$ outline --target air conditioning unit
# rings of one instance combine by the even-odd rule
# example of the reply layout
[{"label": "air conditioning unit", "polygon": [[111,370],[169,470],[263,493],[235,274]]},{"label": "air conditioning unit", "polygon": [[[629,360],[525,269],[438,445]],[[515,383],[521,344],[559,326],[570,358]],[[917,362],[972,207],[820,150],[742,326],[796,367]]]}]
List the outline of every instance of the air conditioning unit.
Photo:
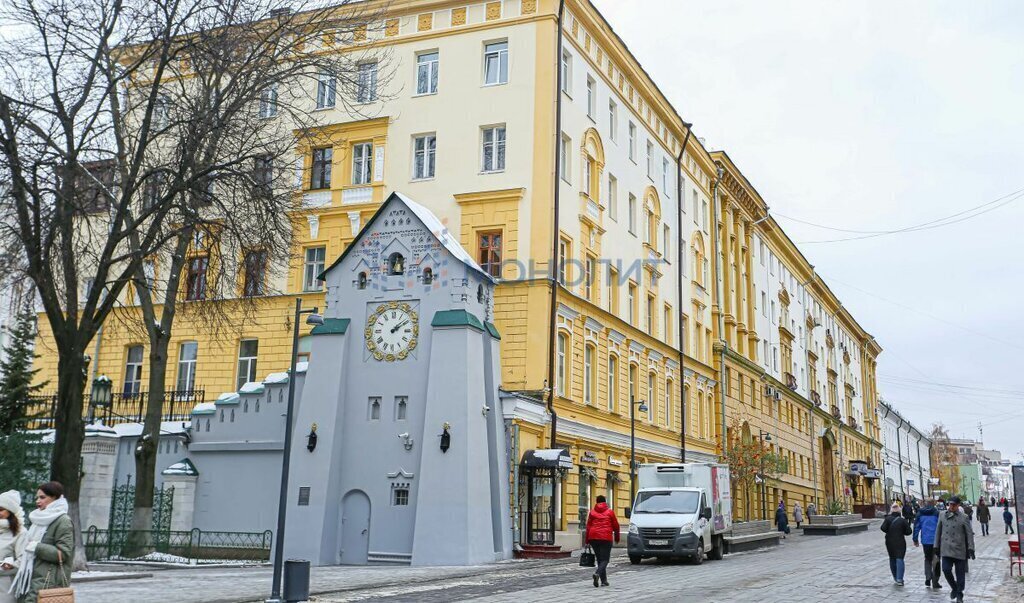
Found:
[{"label": "air conditioning unit", "polygon": [[765,388],[764,392],[766,396],[770,397],[774,395],[775,391],[771,386],[765,386]]}]

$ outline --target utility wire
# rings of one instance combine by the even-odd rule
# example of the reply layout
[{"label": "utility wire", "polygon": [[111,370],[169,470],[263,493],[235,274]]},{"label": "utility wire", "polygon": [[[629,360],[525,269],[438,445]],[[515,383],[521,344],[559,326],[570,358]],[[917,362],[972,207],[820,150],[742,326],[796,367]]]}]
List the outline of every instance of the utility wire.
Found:
[{"label": "utility wire", "polygon": [[923,231],[943,227],[965,221],[995,210],[1024,197],[1024,188],[990,201],[947,216],[918,224],[896,229],[886,230],[862,230],[838,228],[812,222],[773,212],[773,215],[796,222],[823,229],[861,235],[834,239],[803,241],[799,244],[811,244],[840,242],[872,238],[894,234]]}]

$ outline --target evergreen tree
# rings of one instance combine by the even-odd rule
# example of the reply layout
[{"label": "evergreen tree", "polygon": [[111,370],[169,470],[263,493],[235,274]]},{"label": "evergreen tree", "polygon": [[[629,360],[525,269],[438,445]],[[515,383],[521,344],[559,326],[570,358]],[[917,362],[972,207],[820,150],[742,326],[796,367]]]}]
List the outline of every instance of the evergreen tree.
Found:
[{"label": "evergreen tree", "polygon": [[0,488],[20,490],[27,509],[31,506],[36,486],[47,480],[51,445],[44,442],[44,434],[24,430],[29,418],[27,411],[29,397],[43,388],[45,384],[31,384],[38,369],[31,368],[34,360],[33,342],[35,334],[35,319],[33,314],[27,309],[17,316],[10,341],[5,348],[5,359],[0,362]]}]

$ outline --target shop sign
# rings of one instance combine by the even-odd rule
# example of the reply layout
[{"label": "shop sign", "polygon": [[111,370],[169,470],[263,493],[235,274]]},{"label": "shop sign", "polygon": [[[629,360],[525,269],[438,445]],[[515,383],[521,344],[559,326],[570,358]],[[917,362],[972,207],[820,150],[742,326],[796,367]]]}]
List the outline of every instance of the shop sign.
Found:
[{"label": "shop sign", "polygon": [[580,463],[591,463],[595,464],[599,462],[597,455],[591,451],[582,451],[580,459]]}]

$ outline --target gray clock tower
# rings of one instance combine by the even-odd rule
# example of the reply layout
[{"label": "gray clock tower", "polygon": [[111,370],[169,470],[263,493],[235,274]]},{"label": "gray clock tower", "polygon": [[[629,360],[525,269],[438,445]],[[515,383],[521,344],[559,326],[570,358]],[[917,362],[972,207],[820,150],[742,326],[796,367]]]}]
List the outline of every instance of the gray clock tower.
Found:
[{"label": "gray clock tower", "polygon": [[[285,553],[320,565],[382,563],[425,565],[477,564],[512,557],[512,540],[509,504],[509,474],[504,424],[499,405],[499,335],[492,322],[494,283],[429,210],[396,192],[387,199],[346,250],[323,274],[327,285],[325,324],[313,330],[311,357],[296,405]],[[318,438],[314,451],[308,451],[306,437],[315,428]]]}]

